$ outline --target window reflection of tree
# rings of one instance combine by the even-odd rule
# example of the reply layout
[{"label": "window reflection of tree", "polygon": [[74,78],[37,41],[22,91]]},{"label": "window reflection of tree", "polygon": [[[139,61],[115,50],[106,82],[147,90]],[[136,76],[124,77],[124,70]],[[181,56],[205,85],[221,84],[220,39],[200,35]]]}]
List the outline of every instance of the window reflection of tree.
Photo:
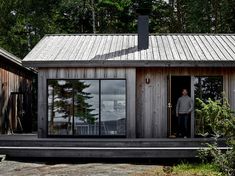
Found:
[{"label": "window reflection of tree", "polygon": [[125,93],[125,80],[56,80],[48,80],[48,134],[51,135],[125,135],[126,114],[125,107],[126,96]]},{"label": "window reflection of tree", "polygon": [[73,86],[74,88],[74,117],[77,118],[76,129],[75,127],[76,132],[75,133],[79,135],[83,134],[88,135],[93,134],[91,135],[96,135],[97,133],[96,122],[98,118],[97,117],[98,113],[95,113],[97,109],[96,109],[94,100],[95,96],[94,92],[88,89],[92,87],[93,82],[87,81],[76,81]]},{"label": "window reflection of tree", "polygon": [[[51,87],[51,92],[49,93],[52,100],[51,101],[51,106],[49,106],[51,109],[49,127],[49,134],[63,134],[63,130],[65,130],[67,135],[72,134],[72,127],[73,117],[77,117],[82,121],[86,123],[95,123],[96,117],[95,119],[96,114],[92,114],[93,109],[91,104],[87,103],[87,100],[93,98],[90,93],[84,92],[84,88],[85,89],[91,86],[90,85],[80,81],[74,81],[54,80],[50,80],[49,83],[49,87]],[[62,118],[66,120],[65,122],[58,118]]]},{"label": "window reflection of tree", "polygon": [[[195,99],[197,98],[198,98],[204,101],[205,102],[207,102],[209,98],[213,100],[219,100],[222,98],[223,84],[223,78],[220,76],[211,76],[207,77],[196,77],[194,87],[195,85],[195,92],[194,90],[195,95]],[[205,124],[205,120],[204,117],[199,116],[199,114],[195,113],[195,117],[196,121],[195,123],[196,127],[195,129],[196,135],[204,134],[204,133],[208,132],[210,133],[207,128],[207,124]],[[200,108],[198,102],[195,100],[195,109],[196,109]]]},{"label": "window reflection of tree", "polygon": [[218,100],[222,98],[223,84],[222,77],[196,77],[195,92],[195,97],[198,98],[203,99],[201,100],[206,101],[210,98],[213,100]]}]

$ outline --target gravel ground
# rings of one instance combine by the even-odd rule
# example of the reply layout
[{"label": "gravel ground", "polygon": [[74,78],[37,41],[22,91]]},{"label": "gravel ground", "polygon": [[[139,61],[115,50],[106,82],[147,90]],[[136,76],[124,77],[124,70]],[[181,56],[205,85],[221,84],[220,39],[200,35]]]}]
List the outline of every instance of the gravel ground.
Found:
[{"label": "gravel ground", "polygon": [[0,176],[128,176],[145,175],[146,171],[159,168],[161,170],[161,166],[152,165],[136,164],[132,164],[128,163],[124,164],[116,163],[61,163],[45,162],[13,161],[5,160],[0,163]]}]

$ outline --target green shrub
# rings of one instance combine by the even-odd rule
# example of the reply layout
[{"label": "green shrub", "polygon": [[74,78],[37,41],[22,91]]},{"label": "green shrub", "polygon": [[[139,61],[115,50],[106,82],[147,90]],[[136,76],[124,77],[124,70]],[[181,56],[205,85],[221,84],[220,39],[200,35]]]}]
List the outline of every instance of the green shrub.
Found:
[{"label": "green shrub", "polygon": [[[206,148],[199,150],[199,156],[203,162],[207,162],[209,157],[215,165],[219,167],[222,172],[230,176],[235,175],[235,118],[234,113],[231,109],[227,99],[223,98],[222,100],[218,101],[213,101],[209,98],[207,102],[203,102],[203,101],[199,99],[195,100],[200,104],[200,108],[195,110],[197,114],[205,119],[205,122],[213,136],[214,142],[211,144],[207,144],[208,148]],[[218,146],[218,138],[224,137],[229,148],[226,150],[221,150]]]}]

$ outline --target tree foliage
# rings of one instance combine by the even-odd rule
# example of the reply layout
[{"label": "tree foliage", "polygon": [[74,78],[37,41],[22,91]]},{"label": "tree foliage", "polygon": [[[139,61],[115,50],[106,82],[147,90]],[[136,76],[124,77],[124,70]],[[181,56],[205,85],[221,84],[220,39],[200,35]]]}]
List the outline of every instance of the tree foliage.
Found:
[{"label": "tree foliage", "polygon": [[50,125],[53,126],[54,124],[54,118],[56,118],[55,113],[56,112],[62,115],[62,117],[68,120],[68,123],[72,123],[72,118],[73,116],[86,123],[93,124],[94,124],[97,119],[95,115],[98,115],[93,113],[94,109],[91,107],[93,106],[86,101],[92,98],[93,98],[90,93],[88,93],[84,91],[85,89],[90,87],[90,85],[83,83],[85,82],[79,81],[62,81],[62,82],[55,80],[50,80],[49,83],[52,88],[52,94],[51,92],[52,98],[51,113],[51,118]]},{"label": "tree foliage", "polygon": [[205,121],[205,125],[206,124],[208,128],[205,129],[209,130],[204,132],[209,133],[210,133],[217,136],[226,136],[230,137],[235,135],[234,130],[235,132],[235,125],[234,127],[235,121],[235,117],[228,103],[227,99],[223,98],[223,100],[214,100],[214,101],[209,98],[207,102],[205,102],[197,98],[196,100],[200,106],[196,111],[197,115],[204,117]]},{"label": "tree foliage", "polygon": [[[213,163],[220,168],[221,171],[227,175],[231,176],[235,175],[235,117],[234,113],[231,109],[227,99],[223,98],[222,100],[218,101],[214,101],[210,99],[205,104],[202,100],[198,99],[199,103],[201,104],[201,108],[197,109],[198,113],[202,116],[204,116],[206,120],[206,124],[210,127],[211,132],[215,135],[213,137],[214,139],[214,143],[210,144],[208,144],[208,148],[206,148],[199,150],[199,157],[205,162],[209,156],[209,158],[211,158]],[[229,148],[228,150],[221,150],[219,147],[218,140],[220,137],[224,137]]]},{"label": "tree foliage", "polygon": [[150,21],[150,33],[164,33],[173,32],[198,33],[202,32],[209,33],[230,33],[235,32],[235,0],[179,0],[175,1],[171,0],[172,3],[167,3],[163,0],[9,0],[0,0],[0,46],[12,52],[20,57],[24,57],[45,34],[56,33],[136,33],[136,21],[137,17],[136,8],[151,8]]}]

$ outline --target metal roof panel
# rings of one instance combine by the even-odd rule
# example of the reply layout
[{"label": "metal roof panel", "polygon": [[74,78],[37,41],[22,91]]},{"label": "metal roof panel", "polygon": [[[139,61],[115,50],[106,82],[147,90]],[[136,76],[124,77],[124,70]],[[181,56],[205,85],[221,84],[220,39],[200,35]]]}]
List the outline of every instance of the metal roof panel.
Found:
[{"label": "metal roof panel", "polygon": [[150,35],[149,40],[149,49],[139,51],[137,47],[137,34],[80,34],[68,35],[46,35],[22,61],[26,64],[30,62],[32,67],[34,61],[43,63],[58,61],[68,62],[73,61],[81,62],[82,61],[89,62],[93,60],[106,61],[118,61],[123,62],[128,61],[170,61],[168,62],[177,61],[235,61],[235,34],[162,34]]}]

